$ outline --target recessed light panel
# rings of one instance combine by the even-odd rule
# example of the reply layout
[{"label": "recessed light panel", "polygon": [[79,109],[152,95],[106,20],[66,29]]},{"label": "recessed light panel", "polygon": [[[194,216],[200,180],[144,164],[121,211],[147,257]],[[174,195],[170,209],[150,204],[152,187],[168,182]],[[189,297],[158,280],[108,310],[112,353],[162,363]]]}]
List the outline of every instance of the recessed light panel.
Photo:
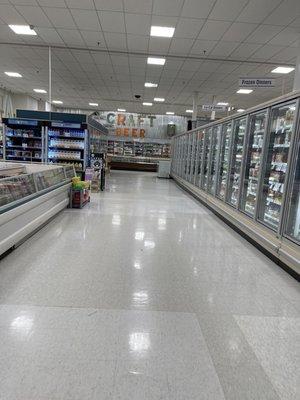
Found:
[{"label": "recessed light panel", "polygon": [[126,109],[117,108],[119,109],[116,111],[121,112],[126,112]]},{"label": "recessed light panel", "polygon": [[6,72],[4,73],[10,77],[21,77],[23,76],[19,73],[15,72]]},{"label": "recessed light panel", "polygon": [[53,100],[52,103],[55,104],[63,104],[63,102],[59,100]]},{"label": "recessed light panel", "polygon": [[240,89],[236,92],[239,94],[249,94],[253,92],[253,90],[251,89]]},{"label": "recessed light panel", "polygon": [[237,108],[237,112],[240,112],[238,113],[243,112],[246,110],[244,109],[240,109],[242,108],[238,109]]},{"label": "recessed light panel", "polygon": [[172,112],[168,111],[167,113],[166,111],[166,115],[174,115],[174,112]]},{"label": "recessed light panel", "polygon": [[155,99],[154,97],[154,101],[157,102],[163,102],[166,100],[163,98],[156,97]]},{"label": "recessed light panel", "polygon": [[39,93],[43,93],[43,94],[47,93],[47,91],[43,89],[34,89],[33,88],[34,92]]},{"label": "recessed light panel", "polygon": [[187,108],[186,113],[193,113],[193,110],[188,109]]},{"label": "recessed light panel", "polygon": [[31,29],[29,25],[9,25],[10,29],[12,29],[16,34],[23,35],[37,35],[37,34],[34,29]]},{"label": "recessed light panel", "polygon": [[174,36],[175,28],[173,27],[152,26],[151,26],[151,30],[150,34],[151,36],[160,37],[165,37],[170,38]]},{"label": "recessed light panel", "polygon": [[229,103],[227,102],[218,102],[217,105],[222,106],[228,106]]},{"label": "recessed light panel", "polygon": [[151,106],[154,104],[150,102],[143,102],[143,105],[146,106]]},{"label": "recessed light panel", "polygon": [[96,106],[97,108],[98,104],[99,103],[92,103],[92,102],[88,104],[91,106]]},{"label": "recessed light panel", "polygon": [[145,87],[150,88],[157,88],[158,86],[158,84],[156,83],[146,82],[144,85]]},{"label": "recessed light panel", "polygon": [[274,73],[283,74],[287,74],[295,70],[295,68],[293,67],[288,67],[281,66],[277,67],[270,72]]},{"label": "recessed light panel", "polygon": [[148,56],[147,62],[148,64],[157,65],[163,65],[161,66],[165,65],[166,60],[165,58],[149,57]]}]

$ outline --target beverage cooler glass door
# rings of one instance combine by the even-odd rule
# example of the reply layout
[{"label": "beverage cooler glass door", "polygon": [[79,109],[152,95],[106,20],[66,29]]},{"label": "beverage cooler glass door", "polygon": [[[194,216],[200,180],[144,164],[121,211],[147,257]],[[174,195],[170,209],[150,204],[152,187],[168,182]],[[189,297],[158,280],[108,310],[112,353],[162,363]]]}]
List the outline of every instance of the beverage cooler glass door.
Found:
[{"label": "beverage cooler glass door", "polygon": [[193,135],[193,143],[192,158],[191,173],[190,182],[193,183],[194,183],[195,176],[196,170],[196,163],[197,145],[197,132],[194,132]]},{"label": "beverage cooler glass door", "polygon": [[201,185],[202,189],[207,190],[208,178],[208,169],[209,165],[211,148],[212,132],[212,128],[210,128],[206,131],[205,136],[203,156],[202,178],[202,180]]},{"label": "beverage cooler glass door", "polygon": [[245,170],[242,188],[241,210],[253,217],[255,213],[258,191],[259,176],[261,171],[263,144],[264,140],[267,116],[267,110],[266,110],[250,116],[249,133],[247,147],[246,146],[247,152],[245,166]]},{"label": "beverage cooler glass door", "polygon": [[203,130],[198,132],[197,145],[197,163],[195,181],[195,185],[199,187],[200,187],[201,177],[202,166],[203,150],[204,143],[205,131],[204,132]]},{"label": "beverage cooler glass door", "polygon": [[194,173],[193,171],[194,169],[194,157],[196,144],[195,139],[195,133],[192,133],[190,136],[190,144],[191,142],[190,149],[190,154],[189,158],[190,162],[190,172],[188,177],[188,181],[191,182],[192,182],[193,177]]},{"label": "beverage cooler glass door", "polygon": [[215,194],[216,184],[216,174],[218,166],[220,147],[222,129],[222,125],[218,125],[213,127],[212,139],[211,152],[211,159],[209,164],[208,183],[208,189],[209,193],[214,194]]},{"label": "beverage cooler glass door", "polygon": [[234,121],[233,138],[233,142],[232,157],[230,171],[229,179],[228,196],[228,201],[232,206],[237,206],[238,202],[240,180],[242,168],[243,157],[244,141],[246,129],[247,118],[245,116],[244,118],[238,119]]},{"label": "beverage cooler glass door", "polygon": [[227,180],[228,171],[229,163],[229,159],[231,139],[232,126],[232,122],[223,125],[223,129],[221,143],[219,162],[217,177],[217,183],[216,194],[221,200],[225,199]]},{"label": "beverage cooler glass door", "polygon": [[286,180],[290,145],[292,133],[295,125],[296,103],[291,103],[274,107],[271,111],[271,117],[266,145],[265,156],[266,155],[263,178],[263,182],[262,201],[260,205],[258,219],[276,231],[279,225],[283,202],[283,198]]},{"label": "beverage cooler glass door", "polygon": [[188,171],[188,153],[189,139],[189,135],[185,135],[184,138],[184,163],[183,178],[186,179]]},{"label": "beverage cooler glass door", "polygon": [[285,232],[288,237],[300,244],[300,138],[298,135],[297,142],[297,156],[295,166],[293,173],[293,181],[291,187],[291,194],[288,215],[286,231]]}]

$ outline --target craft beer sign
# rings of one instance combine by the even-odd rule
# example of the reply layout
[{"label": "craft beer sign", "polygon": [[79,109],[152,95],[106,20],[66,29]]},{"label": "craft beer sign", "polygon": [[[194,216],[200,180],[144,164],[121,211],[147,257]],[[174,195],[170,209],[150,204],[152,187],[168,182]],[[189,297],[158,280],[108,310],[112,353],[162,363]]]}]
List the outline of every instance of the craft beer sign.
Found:
[{"label": "craft beer sign", "polygon": [[275,85],[275,79],[273,78],[240,78],[239,81],[239,87],[250,88],[265,88],[274,87]]}]

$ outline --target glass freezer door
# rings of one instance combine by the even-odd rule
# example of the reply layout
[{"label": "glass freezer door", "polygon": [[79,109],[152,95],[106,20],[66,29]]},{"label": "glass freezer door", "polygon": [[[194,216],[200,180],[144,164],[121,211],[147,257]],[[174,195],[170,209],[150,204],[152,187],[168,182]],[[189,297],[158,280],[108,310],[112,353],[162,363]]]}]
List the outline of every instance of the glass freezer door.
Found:
[{"label": "glass freezer door", "polygon": [[293,174],[293,178],[291,194],[290,200],[288,217],[286,230],[285,234],[300,244],[300,138],[298,138],[297,149],[298,147],[295,169]]},{"label": "glass freezer door", "polygon": [[220,147],[222,129],[222,125],[218,125],[213,127],[212,137],[211,158],[209,167],[208,180],[208,189],[209,193],[213,194],[215,193],[216,185],[216,175],[218,163]]},{"label": "glass freezer door", "polygon": [[216,194],[221,200],[225,199],[226,188],[229,162],[229,154],[231,138],[232,122],[223,125],[222,140],[220,151],[220,158],[217,176],[217,185]]},{"label": "glass freezer door", "polygon": [[207,189],[208,177],[208,171],[210,156],[211,147],[212,133],[212,128],[210,128],[206,131],[205,135],[205,139],[203,155],[203,160],[202,175],[203,173],[201,185],[202,189],[206,190]]},{"label": "glass freezer door", "polygon": [[266,148],[266,159],[263,177],[263,183],[262,202],[260,206],[258,218],[259,220],[275,230],[278,228],[280,219],[287,171],[290,143],[292,132],[293,132],[296,103],[291,103],[275,107],[271,110],[270,131],[268,134]]},{"label": "glass freezer door", "polygon": [[234,121],[233,138],[233,144],[232,157],[230,171],[229,179],[228,196],[228,201],[232,206],[237,206],[238,202],[240,178],[243,158],[244,140],[246,129],[246,121],[247,121],[246,117]]},{"label": "glass freezer door", "polygon": [[204,130],[198,132],[197,141],[197,164],[196,168],[195,185],[199,187],[200,187],[201,177],[202,166],[203,150],[204,140],[205,132]]},{"label": "glass freezer door", "polygon": [[193,182],[195,170],[194,172],[195,165],[195,161],[196,145],[196,133],[194,133],[191,135],[192,145],[190,158],[191,160],[191,164],[189,180],[191,182]]},{"label": "glass freezer door", "polygon": [[260,173],[262,161],[263,142],[264,142],[266,120],[267,116],[267,110],[250,116],[250,124],[248,140],[247,153],[245,166],[245,170],[242,188],[241,210],[253,217],[255,212],[258,192],[258,181]]}]

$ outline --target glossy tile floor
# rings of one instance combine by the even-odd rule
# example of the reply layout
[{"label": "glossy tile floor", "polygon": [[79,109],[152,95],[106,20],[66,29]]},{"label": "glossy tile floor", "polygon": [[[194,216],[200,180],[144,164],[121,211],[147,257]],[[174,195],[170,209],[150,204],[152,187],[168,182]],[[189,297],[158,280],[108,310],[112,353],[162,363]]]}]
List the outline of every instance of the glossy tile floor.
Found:
[{"label": "glossy tile floor", "polygon": [[299,366],[300,296],[298,283],[208,211],[169,180],[158,180],[153,173],[112,172],[106,192],[93,195],[91,204],[82,210],[66,210],[0,262],[0,400],[154,400],[258,400],[299,399]]}]

